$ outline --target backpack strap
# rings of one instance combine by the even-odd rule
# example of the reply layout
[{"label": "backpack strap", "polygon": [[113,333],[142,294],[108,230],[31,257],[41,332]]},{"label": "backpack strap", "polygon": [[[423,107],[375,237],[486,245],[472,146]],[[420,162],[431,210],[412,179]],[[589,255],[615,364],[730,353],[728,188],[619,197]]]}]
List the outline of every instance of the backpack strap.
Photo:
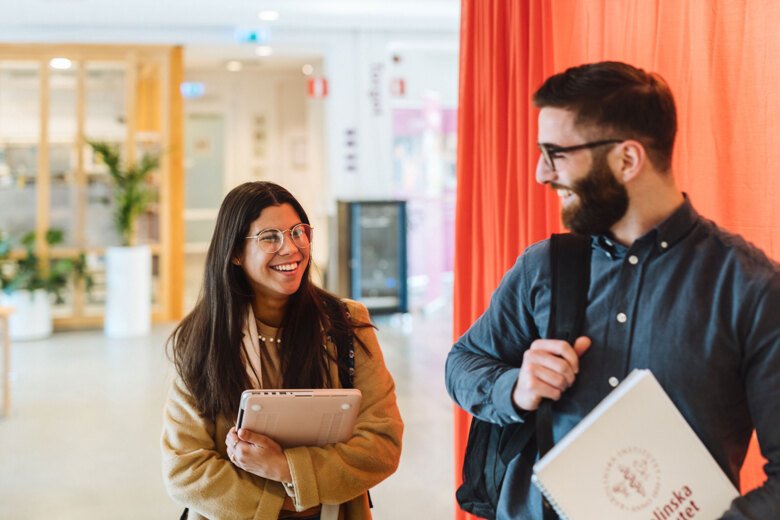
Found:
[{"label": "backpack strap", "polygon": [[[472,418],[463,464],[463,482],[456,492],[457,501],[462,509],[482,518],[494,519],[508,466],[518,456],[526,460],[520,466],[523,475],[518,477],[514,484],[525,482],[530,487],[531,466],[537,453],[537,435],[544,447],[542,453],[546,453],[552,445],[552,402],[544,399],[536,412],[527,414],[522,423],[511,423],[504,426]],[[548,338],[559,338],[572,342],[580,332],[587,302],[590,267],[590,238],[576,235],[552,235],[550,240],[549,261],[551,272],[551,288],[550,321],[548,325]],[[554,519],[554,510],[550,509],[544,513],[545,520]],[[541,417],[541,426],[536,427]]]},{"label": "backpack strap", "polygon": [[550,315],[548,329],[548,337],[565,340],[571,343],[579,336],[585,314],[590,278],[591,240],[589,236],[570,234],[553,234],[550,241],[551,281],[551,296]]},{"label": "backpack strap", "polygon": [[[354,388],[355,362],[355,352],[354,345],[355,341],[353,328],[351,322],[351,315],[346,303],[339,301],[340,308],[328,305],[330,312],[331,326],[329,334],[331,339],[336,346],[337,354],[339,377],[339,382],[342,388]],[[346,321],[342,325],[344,327],[333,327],[334,320],[340,320],[342,315]],[[366,490],[370,509],[373,508],[373,502],[370,494],[370,490]]]},{"label": "backpack strap", "polygon": [[[570,234],[552,234],[550,241],[551,296],[547,337],[564,340],[572,344],[579,335],[583,324],[590,280],[591,241],[589,236]],[[540,459],[553,447],[552,426],[552,413],[553,401],[544,398],[536,412],[536,439]],[[549,520],[558,518],[548,501],[543,496],[544,519]]]},{"label": "backpack strap", "polygon": [[332,341],[336,347],[336,352],[339,376],[339,383],[342,388],[354,388],[354,383],[355,366],[354,359],[355,355],[354,348],[354,334],[351,322],[351,315],[346,304],[342,301],[333,302],[323,299],[329,315],[330,325],[328,332],[328,340]]}]

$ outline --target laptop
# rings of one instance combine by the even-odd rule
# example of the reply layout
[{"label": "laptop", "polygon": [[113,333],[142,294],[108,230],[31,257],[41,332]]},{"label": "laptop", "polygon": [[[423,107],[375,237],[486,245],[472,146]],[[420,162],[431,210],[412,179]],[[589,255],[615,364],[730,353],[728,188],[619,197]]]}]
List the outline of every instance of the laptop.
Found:
[{"label": "laptop", "polygon": [[352,389],[261,389],[246,390],[242,393],[237,422],[237,429],[243,428],[268,436],[285,448],[304,446],[322,446],[348,440],[352,435],[360,408],[362,397],[360,390]]}]

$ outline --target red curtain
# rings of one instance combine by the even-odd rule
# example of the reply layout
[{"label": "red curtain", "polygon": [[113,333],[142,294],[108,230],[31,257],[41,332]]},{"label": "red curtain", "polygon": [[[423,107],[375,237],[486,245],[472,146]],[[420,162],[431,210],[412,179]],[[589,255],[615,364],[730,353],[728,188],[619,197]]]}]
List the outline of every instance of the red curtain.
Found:
[{"label": "red curtain", "polygon": [[[455,267],[454,336],[458,338],[487,307],[490,294],[524,247],[560,230],[559,211],[555,195],[535,183],[537,113],[529,99],[546,76],[576,64],[611,59],[625,61],[659,73],[669,82],[676,98],[680,126],[675,150],[674,175],[699,212],[747,238],[775,258],[780,257],[780,208],[776,201],[780,180],[772,167],[780,163],[780,147],[772,145],[772,138],[780,134],[780,41],[775,32],[780,23],[780,3],[739,0],[510,0],[462,0],[458,172]],[[460,483],[461,466],[470,418],[457,407],[455,411],[455,480]],[[762,462],[754,443],[742,472],[744,492],[763,482]]]}]

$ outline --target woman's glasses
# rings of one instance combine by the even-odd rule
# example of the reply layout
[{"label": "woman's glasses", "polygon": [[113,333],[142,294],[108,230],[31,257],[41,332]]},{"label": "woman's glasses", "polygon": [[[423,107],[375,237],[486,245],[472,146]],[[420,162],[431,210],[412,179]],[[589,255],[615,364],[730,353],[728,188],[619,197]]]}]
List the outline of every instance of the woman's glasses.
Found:
[{"label": "woman's glasses", "polygon": [[309,248],[311,244],[313,228],[309,224],[302,223],[296,225],[289,229],[284,231],[272,228],[263,230],[252,236],[246,237],[244,239],[254,239],[262,251],[266,253],[273,254],[279,251],[284,246],[285,233],[289,232],[291,240],[298,249],[305,249]]}]

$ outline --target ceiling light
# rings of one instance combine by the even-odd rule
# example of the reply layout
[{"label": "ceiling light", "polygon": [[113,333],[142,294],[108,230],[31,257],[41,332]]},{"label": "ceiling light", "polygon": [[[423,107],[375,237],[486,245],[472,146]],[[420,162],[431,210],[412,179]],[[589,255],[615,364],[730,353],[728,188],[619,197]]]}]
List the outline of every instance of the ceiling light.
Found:
[{"label": "ceiling light", "polygon": [[273,50],[271,46],[258,46],[255,50],[255,54],[258,56],[264,57],[265,56],[269,56],[273,54]]},{"label": "ceiling light", "polygon": [[65,58],[61,57],[57,57],[50,60],[49,64],[51,68],[59,70],[68,70],[72,67],[72,63],[70,59]]},{"label": "ceiling light", "polygon": [[258,13],[258,19],[265,21],[274,21],[278,20],[279,16],[279,12],[271,10],[266,10]]},{"label": "ceiling light", "polygon": [[241,62],[236,60],[231,60],[226,63],[226,69],[231,72],[237,72],[242,70],[243,66]]},{"label": "ceiling light", "polygon": [[311,75],[313,72],[313,66],[310,64],[304,64],[302,67],[302,73],[307,76]]}]

